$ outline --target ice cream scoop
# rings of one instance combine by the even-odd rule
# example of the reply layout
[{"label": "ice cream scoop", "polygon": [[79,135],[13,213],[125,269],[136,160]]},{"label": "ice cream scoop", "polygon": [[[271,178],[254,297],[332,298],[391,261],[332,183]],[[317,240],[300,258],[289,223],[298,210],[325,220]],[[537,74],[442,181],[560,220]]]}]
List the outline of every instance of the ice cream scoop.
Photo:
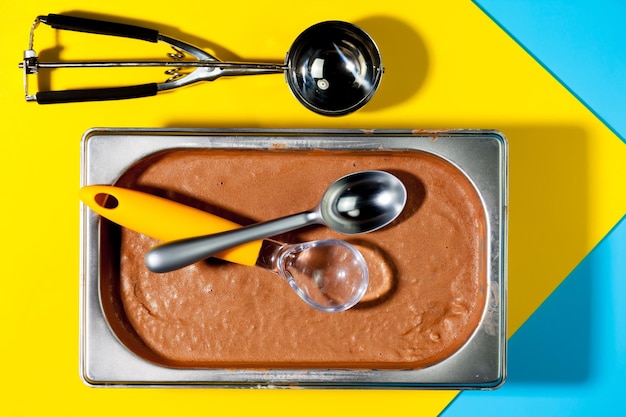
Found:
[{"label": "ice cream scoop", "polygon": [[[318,310],[328,312],[341,312],[353,306],[364,296],[368,286],[369,274],[365,260],[359,251],[347,242],[331,239],[292,244],[285,244],[273,240],[265,239],[252,241],[218,253],[216,257],[239,264],[258,267],[272,271],[285,279],[293,290],[307,303]],[[237,224],[204,211],[147,193],[108,185],[89,185],[81,188],[79,195],[82,201],[97,214],[127,228],[160,240],[168,241],[192,237],[200,233],[206,234],[217,233],[241,227]]]},{"label": "ice cream scoop", "polygon": [[[259,74],[284,73],[288,85],[296,99],[310,110],[322,115],[337,116],[348,114],[360,108],[370,100],[379,86],[383,72],[382,59],[378,48],[373,39],[360,28],[350,23],[341,21],[327,21],[316,24],[303,31],[295,40],[289,50],[284,64],[224,62],[195,46],[159,33],[155,30],[131,25],[58,14],[50,14],[37,17],[32,25],[28,49],[24,54],[24,60],[19,66],[24,69],[24,87],[27,101],[35,101],[41,104],[126,99],[150,96],[201,81],[212,81],[220,77]],[[153,42],[162,42],[171,46],[175,52],[167,55],[172,59],[166,61],[97,61],[43,62],[37,56],[33,47],[34,31],[41,22],[56,29],[130,38]],[[168,81],[161,83],[150,83],[133,86],[39,92],[35,94],[28,93],[27,75],[37,74],[44,69],[68,68],[127,67],[156,67],[167,67]],[[184,59],[192,56],[196,61]]]},{"label": "ice cream scoop", "polygon": [[361,234],[379,229],[391,223],[403,211],[407,198],[406,188],[398,178],[388,172],[375,170],[353,172],[335,180],[324,193],[319,204],[311,210],[228,231],[183,239],[161,244],[150,250],[146,256],[146,263],[149,269],[155,272],[167,272],[184,267],[235,246],[251,241],[274,236],[306,226],[314,224],[323,224],[340,233],[347,234]]}]

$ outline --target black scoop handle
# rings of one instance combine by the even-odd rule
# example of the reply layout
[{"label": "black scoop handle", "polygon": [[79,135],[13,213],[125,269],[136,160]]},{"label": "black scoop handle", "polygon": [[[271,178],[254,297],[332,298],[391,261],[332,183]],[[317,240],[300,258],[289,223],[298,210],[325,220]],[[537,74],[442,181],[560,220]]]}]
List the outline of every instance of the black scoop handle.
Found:
[{"label": "black scoop handle", "polygon": [[132,25],[78,17],[56,14],[49,14],[40,18],[41,22],[47,24],[56,29],[68,30],[95,34],[124,37],[142,40],[155,43],[158,41],[159,32],[155,30]]},{"label": "black scoop handle", "polygon": [[41,92],[35,93],[36,101],[40,104],[51,104],[80,102],[97,101],[118,100],[152,96],[157,95],[158,88],[156,83],[150,83],[141,85],[122,87],[87,89],[68,90]]}]

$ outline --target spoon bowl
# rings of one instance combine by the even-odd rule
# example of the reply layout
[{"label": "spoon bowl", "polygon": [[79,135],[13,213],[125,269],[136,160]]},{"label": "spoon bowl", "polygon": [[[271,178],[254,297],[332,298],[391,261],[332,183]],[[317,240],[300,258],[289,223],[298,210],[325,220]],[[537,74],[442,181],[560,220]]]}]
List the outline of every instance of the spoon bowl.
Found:
[{"label": "spoon bowl", "polygon": [[397,218],[404,208],[407,198],[406,188],[398,178],[385,171],[370,170],[352,173],[340,178],[331,184],[324,194],[319,205],[312,210],[220,233],[189,238],[157,245],[148,252],[145,259],[147,267],[154,272],[167,272],[181,268],[244,243],[277,235],[313,224],[323,224],[338,232],[351,235],[369,232],[382,228]]},{"label": "spoon bowl", "polygon": [[398,178],[386,172],[370,170],[371,171],[361,171],[344,176],[332,183],[324,194],[318,209],[323,223],[335,231],[345,234],[358,234],[374,231],[391,223],[403,210],[407,196],[405,187]]}]

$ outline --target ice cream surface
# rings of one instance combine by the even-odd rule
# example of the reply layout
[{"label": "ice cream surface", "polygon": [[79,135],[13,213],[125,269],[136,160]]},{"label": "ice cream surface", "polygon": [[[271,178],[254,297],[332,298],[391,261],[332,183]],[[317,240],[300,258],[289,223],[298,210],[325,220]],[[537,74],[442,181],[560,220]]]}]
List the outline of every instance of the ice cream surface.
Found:
[{"label": "ice cream surface", "polygon": [[[122,227],[116,241],[118,266],[110,268],[111,273],[103,275],[105,289],[102,302],[115,304],[116,319],[125,322],[113,328],[132,330],[135,338],[151,352],[148,359],[169,366],[192,368],[337,368],[360,369],[417,369],[443,361],[467,342],[482,319],[486,297],[487,233],[485,212],[477,190],[458,167],[434,155],[419,151],[249,150],[177,149],[148,156],[122,174],[116,185],[156,194],[218,215],[244,225],[314,208],[329,183],[353,171],[376,169],[389,171],[402,180],[408,191],[408,204],[399,218],[386,228],[365,235],[342,236],[320,225],[274,237],[288,243],[327,238],[345,239],[360,248],[370,268],[371,289],[359,305],[342,313],[322,313],[303,303],[280,277],[266,270],[210,259],[167,274],[152,274],[144,264],[145,253],[159,241]],[[176,218],[162,219],[176,228]]]}]

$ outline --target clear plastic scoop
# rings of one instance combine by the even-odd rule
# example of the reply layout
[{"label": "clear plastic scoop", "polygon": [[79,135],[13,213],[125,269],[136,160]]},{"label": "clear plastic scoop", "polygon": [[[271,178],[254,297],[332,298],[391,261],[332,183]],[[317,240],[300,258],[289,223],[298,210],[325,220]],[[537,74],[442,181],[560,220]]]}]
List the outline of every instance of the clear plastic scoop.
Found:
[{"label": "clear plastic scoop", "polygon": [[[302,299],[317,310],[328,312],[341,312],[353,306],[364,296],[368,286],[369,276],[366,261],[358,250],[347,242],[331,239],[292,244],[287,244],[268,239],[264,239],[244,244],[215,255],[215,257],[239,264],[267,269],[281,276]],[[217,233],[241,227],[235,223],[206,212],[154,195],[119,187],[104,185],[89,185],[81,188],[79,195],[82,201],[96,213],[120,225],[148,236],[164,241],[177,240],[203,234]]]}]

